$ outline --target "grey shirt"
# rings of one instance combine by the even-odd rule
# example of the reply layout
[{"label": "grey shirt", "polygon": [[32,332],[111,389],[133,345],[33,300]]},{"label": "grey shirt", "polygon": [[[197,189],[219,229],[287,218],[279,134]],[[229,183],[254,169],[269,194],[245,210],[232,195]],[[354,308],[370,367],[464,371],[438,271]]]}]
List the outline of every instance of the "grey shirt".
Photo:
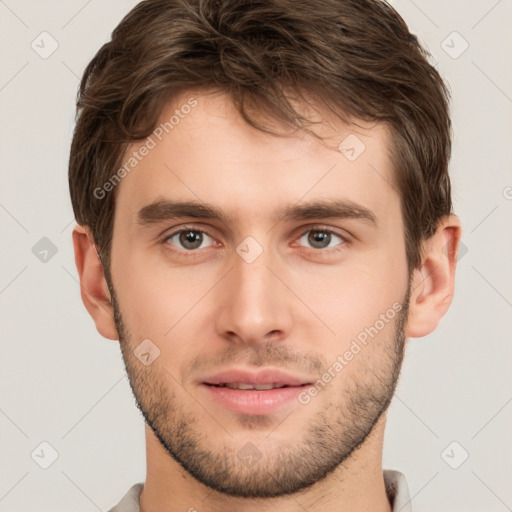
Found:
[{"label": "grey shirt", "polygon": [[[384,470],[384,480],[387,494],[392,506],[392,512],[412,512],[410,494],[405,476],[400,472],[393,470]],[[139,502],[139,498],[143,488],[144,483],[135,483],[129,490],[119,503],[107,512],[140,512]]]}]

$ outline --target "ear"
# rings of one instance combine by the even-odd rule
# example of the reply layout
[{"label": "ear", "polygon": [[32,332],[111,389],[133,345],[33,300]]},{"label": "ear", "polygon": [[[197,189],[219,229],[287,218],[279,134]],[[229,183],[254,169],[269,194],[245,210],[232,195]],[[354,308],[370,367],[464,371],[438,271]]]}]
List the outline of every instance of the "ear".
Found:
[{"label": "ear", "polygon": [[111,298],[105,278],[102,264],[98,255],[96,249],[92,234],[88,228],[80,226],[76,226],[72,232],[75,257],[75,261],[79,276],[82,300],[87,310],[93,319],[97,329],[100,334],[108,339],[117,340],[118,336],[117,330],[113,318],[113,309],[110,302]]},{"label": "ear", "polygon": [[455,215],[450,215],[443,218],[436,231],[422,246],[422,262],[420,268],[414,270],[412,281],[408,320],[406,330],[406,336],[415,338],[425,336],[435,330],[440,320],[447,311],[452,301],[454,290],[455,271],[457,262],[459,245],[461,234],[461,223]]}]

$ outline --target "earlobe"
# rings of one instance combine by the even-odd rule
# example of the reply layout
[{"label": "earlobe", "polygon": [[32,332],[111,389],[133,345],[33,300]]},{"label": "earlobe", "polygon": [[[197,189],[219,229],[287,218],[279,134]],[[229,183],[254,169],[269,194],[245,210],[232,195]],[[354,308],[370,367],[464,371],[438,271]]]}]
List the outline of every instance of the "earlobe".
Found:
[{"label": "earlobe", "polygon": [[110,295],[105,278],[102,264],[96,250],[92,235],[87,228],[80,226],[76,226],[73,231],[73,243],[75,255],[75,261],[80,281],[81,294],[82,300],[87,310],[93,319],[97,329],[100,334],[108,339],[117,340],[118,335],[113,318],[113,310],[110,301]]},{"label": "earlobe", "polygon": [[408,322],[406,329],[406,337],[424,337],[434,331],[441,319],[447,311],[452,301],[454,289],[455,274],[458,250],[461,234],[460,220],[454,215],[445,217],[434,234],[424,242],[422,262],[421,266],[414,271],[411,287]]}]

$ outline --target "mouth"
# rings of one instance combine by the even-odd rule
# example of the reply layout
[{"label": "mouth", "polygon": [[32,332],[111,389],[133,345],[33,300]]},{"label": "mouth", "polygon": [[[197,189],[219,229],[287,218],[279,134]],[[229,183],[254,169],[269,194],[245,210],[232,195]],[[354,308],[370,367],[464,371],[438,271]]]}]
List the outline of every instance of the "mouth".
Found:
[{"label": "mouth", "polygon": [[230,383],[212,384],[206,383],[204,384],[219,387],[226,387],[230,389],[248,390],[252,390],[263,391],[273,389],[279,389],[287,387],[293,387],[286,385],[262,384],[254,385],[246,383],[240,383],[228,382]]},{"label": "mouth", "polygon": [[210,397],[214,399],[215,403],[234,412],[252,415],[270,414],[291,403],[296,399],[299,393],[312,385],[312,379],[291,375],[279,370],[266,369],[258,372],[252,372],[244,370],[232,370],[220,373],[207,378],[200,382],[201,386]]}]

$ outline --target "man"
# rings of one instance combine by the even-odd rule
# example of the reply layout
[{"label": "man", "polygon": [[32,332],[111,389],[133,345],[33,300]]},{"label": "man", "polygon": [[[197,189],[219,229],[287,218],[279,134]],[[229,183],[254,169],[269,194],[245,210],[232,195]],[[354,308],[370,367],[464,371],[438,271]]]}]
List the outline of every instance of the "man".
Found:
[{"label": "man", "polygon": [[382,451],[386,412],[395,390],[407,339],[432,333],[451,303],[461,227],[452,210],[448,172],[451,129],[445,85],[397,12],[380,0],[266,0],[217,2],[213,0],[145,0],[125,17],[85,70],[79,93],[77,122],[70,155],[70,190],[77,223],[72,236],[84,303],[103,337],[118,340],[136,402],[146,421],[147,481],[135,484],[112,512],[264,510],[283,511],[411,511],[410,498],[403,473],[382,469]]}]

